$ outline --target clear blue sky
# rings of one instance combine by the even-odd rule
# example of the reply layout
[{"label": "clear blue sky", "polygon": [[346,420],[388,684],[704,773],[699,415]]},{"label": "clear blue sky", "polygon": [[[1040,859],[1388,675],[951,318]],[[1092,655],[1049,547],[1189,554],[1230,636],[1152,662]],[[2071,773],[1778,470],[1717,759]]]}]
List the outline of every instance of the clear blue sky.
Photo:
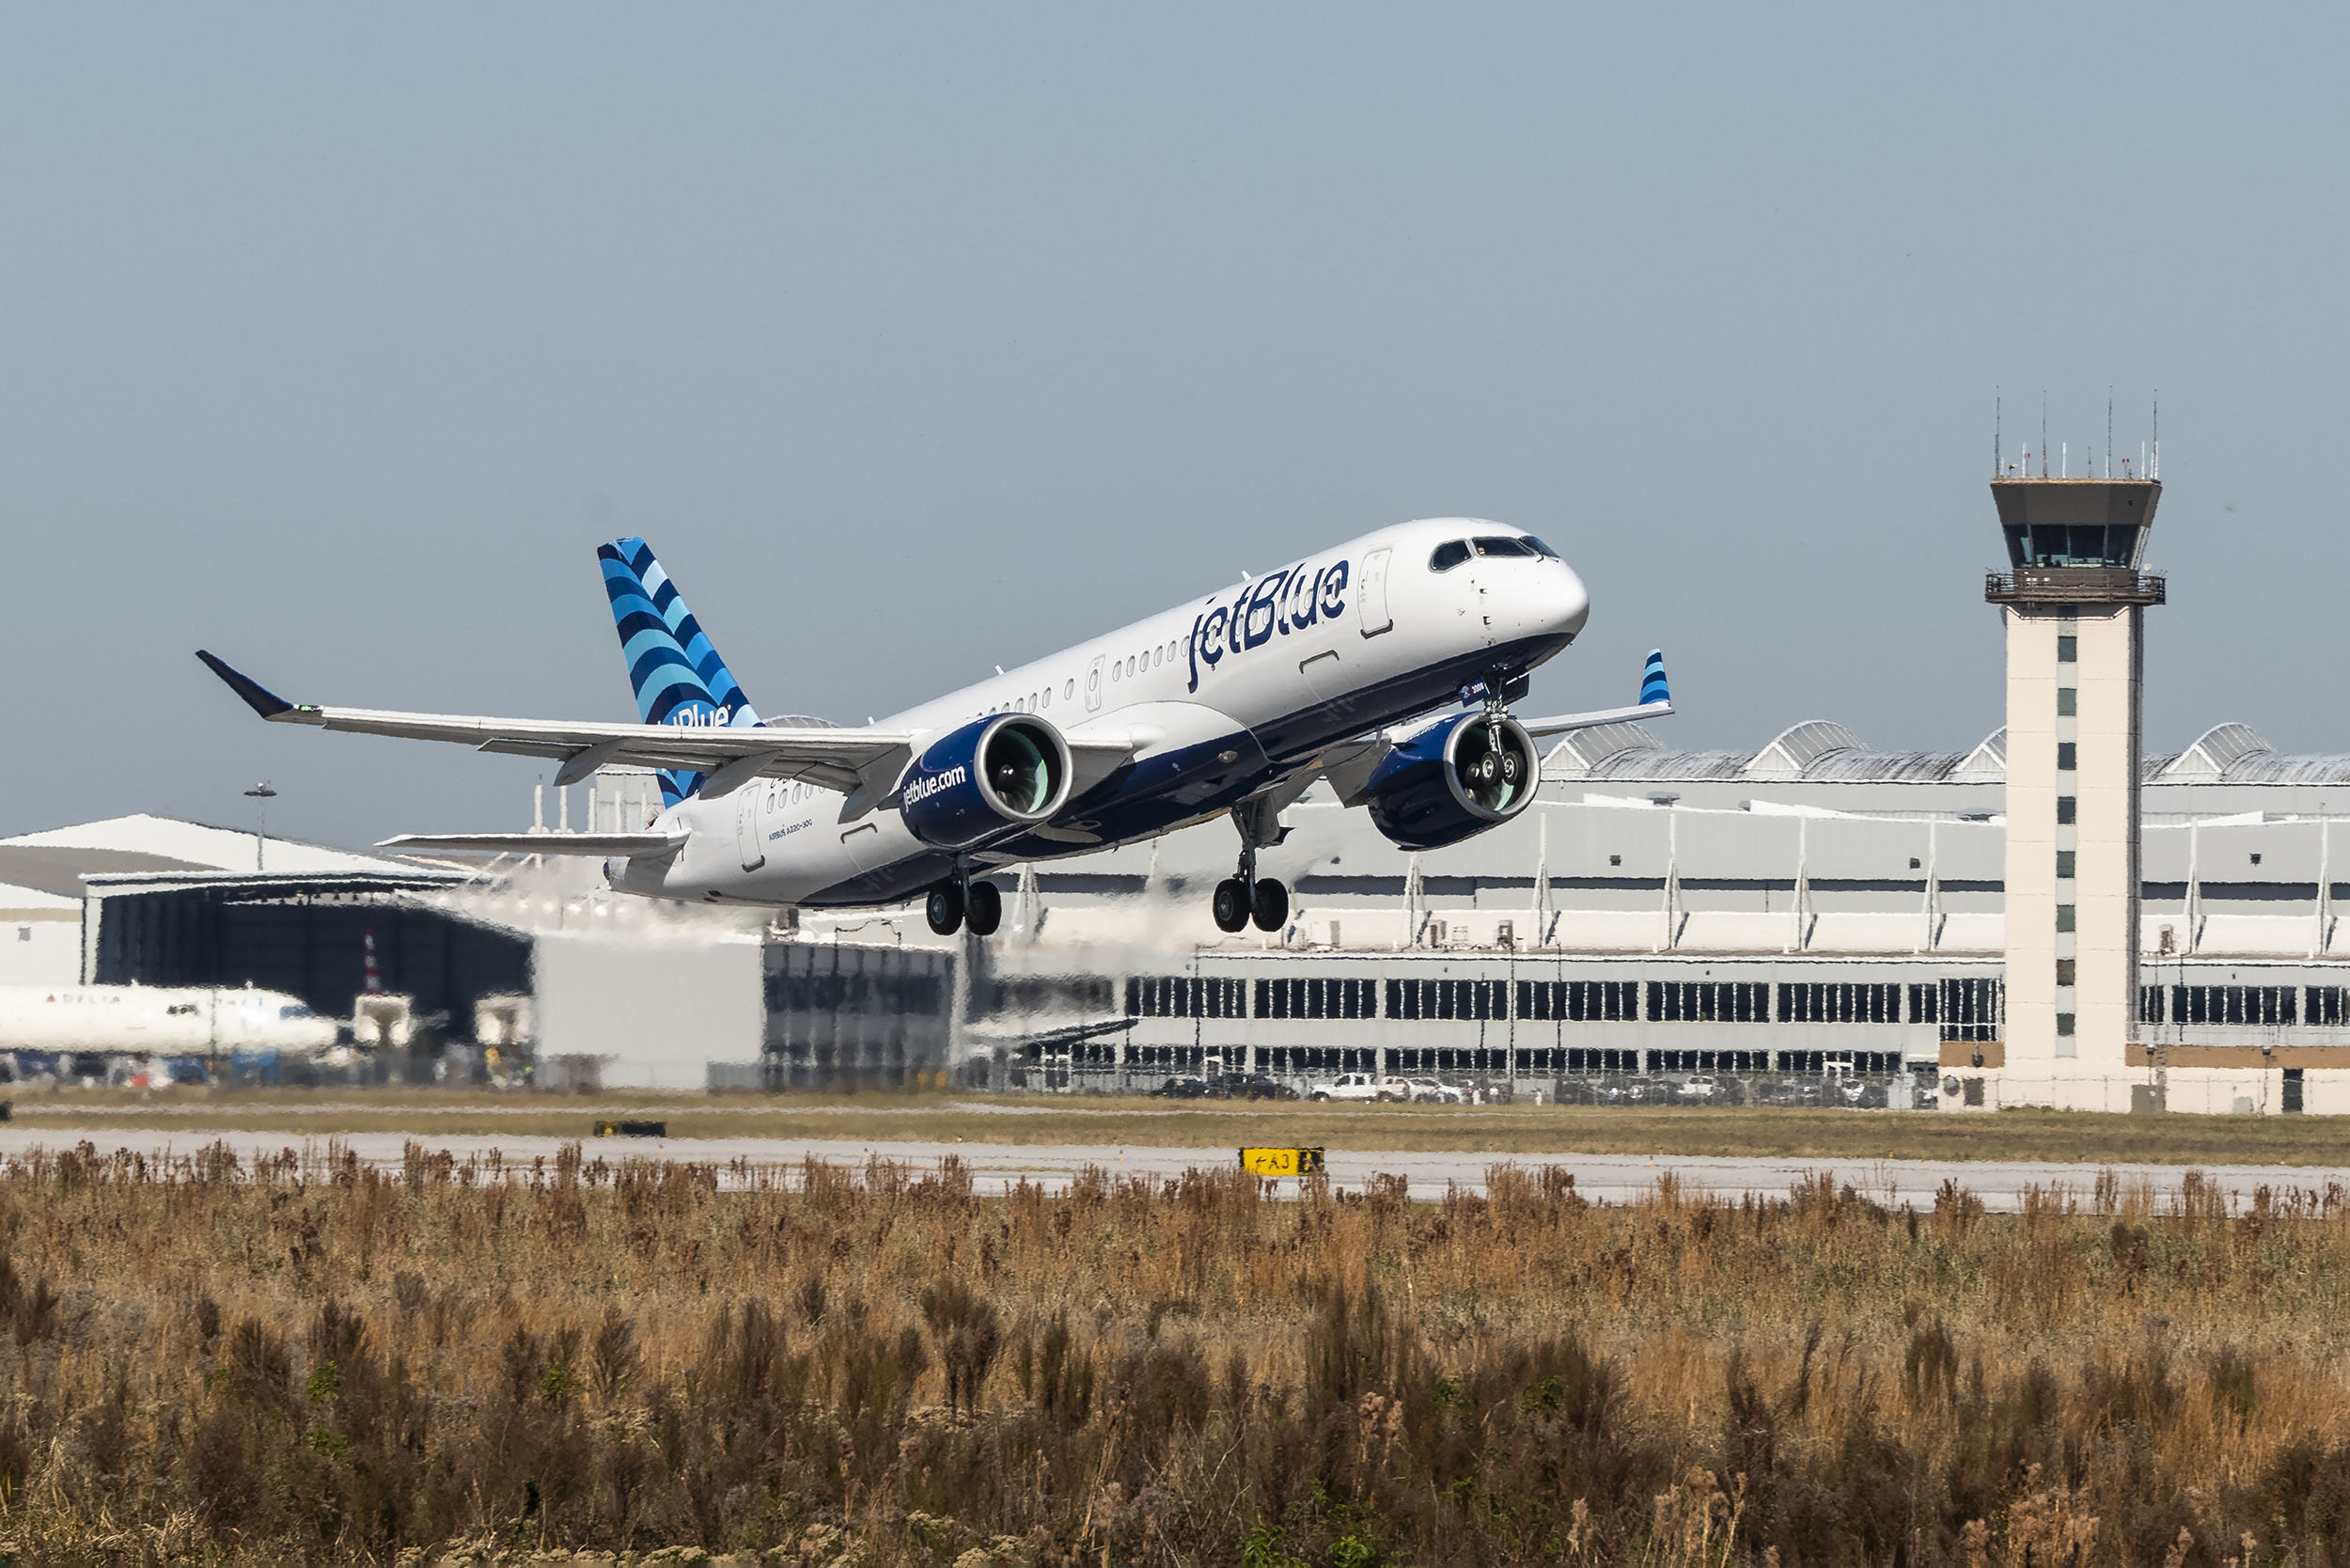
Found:
[{"label": "clear blue sky", "polygon": [[2247,719],[2286,749],[2350,748],[2340,623],[2349,115],[2342,12],[2191,8],[617,8],[514,6],[439,8],[16,8],[0,13],[0,528],[15,575],[7,639],[20,708],[0,833],[142,808],[239,823],[258,776],[281,789],[272,824],[329,840],[522,823],[536,763],[259,725],[190,657],[207,645],[301,700],[611,719],[633,713],[591,553],[613,531],[650,538],[759,705],[859,721],[1367,527],[1419,514],[1480,513],[1541,531],[1578,565],[1595,597],[1587,638],[1537,680],[1540,709],[1629,701],[1643,650],[1666,646],[1683,705],[1675,744],[1754,746],[1794,719],[1835,716],[1880,746],[1966,747],[1999,723],[1999,637],[1979,574],[2000,558],[1986,481],[1994,389],[2005,390],[2011,448],[2048,394],[2060,440],[2103,446],[2107,386],[2132,454],[2160,389],[2168,490],[2151,552],[2172,591],[2150,620],[2148,743],[2170,750],[2220,718]]}]

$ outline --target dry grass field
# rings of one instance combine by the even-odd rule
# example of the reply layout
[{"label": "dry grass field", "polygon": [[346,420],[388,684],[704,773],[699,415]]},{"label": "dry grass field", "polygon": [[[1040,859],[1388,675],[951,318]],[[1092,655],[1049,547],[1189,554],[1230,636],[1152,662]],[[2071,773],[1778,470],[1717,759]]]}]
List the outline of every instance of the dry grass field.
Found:
[{"label": "dry grass field", "polygon": [[182,1090],[17,1092],[13,1118],[23,1128],[157,1127],[187,1131],[193,1148],[210,1131],[266,1131],[317,1138],[342,1133],[574,1137],[588,1135],[599,1118],[645,1117],[665,1121],[672,1137],[758,1137],[1217,1148],[1253,1143],[1301,1143],[1340,1148],[1525,1155],[1563,1152],[1753,1156],[1849,1161],[1883,1158],[2055,1160],[2092,1167],[2107,1164],[2350,1166],[2350,1118],[2129,1116],[2022,1110],[1980,1114],[1688,1106],[1371,1105],[1031,1096],[854,1095],[721,1096],[617,1091],[592,1096],[388,1091]]},{"label": "dry grass field", "polygon": [[1003,1568],[1152,1562],[1282,1568],[1466,1563],[2326,1563],[2350,1554],[2350,1196],[2337,1189],[2229,1211],[2192,1177],[2167,1205],[2110,1176],[2015,1215],[1989,1215],[1954,1186],[1926,1212],[1890,1211],[1823,1184],[1774,1204],[1692,1202],[1668,1186],[1633,1207],[1590,1207],[1560,1177],[1497,1168],[1488,1196],[1413,1205],[1392,1187],[1276,1201],[1236,1172],[977,1199],[956,1170],[768,1170],[724,1193],[713,1169],[566,1156],[523,1168],[458,1164],[416,1146],[400,1172],[335,1158],[240,1168],[221,1150],[169,1166],[69,1152],[0,1168],[0,1545],[26,1561],[493,1560],[553,1551],[756,1553],[807,1568]]}]

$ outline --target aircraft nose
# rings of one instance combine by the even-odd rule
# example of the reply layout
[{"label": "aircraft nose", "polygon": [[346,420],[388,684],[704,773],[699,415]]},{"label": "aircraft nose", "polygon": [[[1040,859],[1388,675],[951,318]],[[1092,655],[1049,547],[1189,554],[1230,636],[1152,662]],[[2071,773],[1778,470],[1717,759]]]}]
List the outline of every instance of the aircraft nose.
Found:
[{"label": "aircraft nose", "polygon": [[1577,573],[1559,562],[1557,569],[1559,581],[1555,581],[1550,588],[1545,607],[1550,627],[1555,633],[1571,638],[1580,633],[1588,619],[1590,605],[1588,590]]}]

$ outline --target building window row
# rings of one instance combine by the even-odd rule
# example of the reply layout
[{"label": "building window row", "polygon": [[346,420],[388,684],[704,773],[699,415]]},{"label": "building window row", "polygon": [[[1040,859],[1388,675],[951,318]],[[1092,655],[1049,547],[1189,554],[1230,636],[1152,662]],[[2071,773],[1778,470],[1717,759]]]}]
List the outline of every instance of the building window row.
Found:
[{"label": "building window row", "polygon": [[1239,1018],[1247,1016],[1245,980],[1236,977],[1131,977],[1126,983],[1126,1015],[1132,1017]]},{"label": "building window row", "polygon": [[1808,1023],[1864,1023],[1886,1024],[1901,1022],[1901,985],[1893,982],[1781,982],[1778,987],[1778,1021]]},{"label": "building window row", "polygon": [[1999,981],[1989,979],[1951,979],[1923,982],[1780,982],[1714,980],[1516,980],[1456,979],[1407,980],[1375,980],[1313,977],[1246,981],[1237,977],[1132,977],[1125,981],[1125,1013],[1129,1017],[1436,1021],[1810,1023],[1816,1024],[1939,1024],[1944,1039],[1993,1039],[1999,1020]]},{"label": "building window row", "polygon": [[[2295,1025],[2300,1016],[2298,988],[2291,985],[2186,985],[2141,987],[2140,1022],[2150,1024],[2285,1026]],[[2342,1020],[2342,987],[2308,987],[2310,1005],[2307,1015],[2312,1024]]]},{"label": "building window row", "polygon": [[1648,1018],[1667,1022],[1766,1022],[1770,1020],[1770,997],[1768,982],[1716,981],[1652,981],[1647,984]]},{"label": "building window row", "polygon": [[1386,982],[1386,1017],[1393,1019],[1486,1021],[1508,1017],[1507,981],[1493,980],[1391,980]]},{"label": "building window row", "polygon": [[1256,981],[1255,992],[1255,1017],[1271,1019],[1356,1020],[1377,1017],[1377,980],[1366,979],[1311,978]]},{"label": "building window row", "polygon": [[1522,980],[1517,983],[1517,1018],[1528,1021],[1601,1022],[1636,1021],[1640,1018],[1639,982],[1628,980],[1572,980],[1540,981]]}]

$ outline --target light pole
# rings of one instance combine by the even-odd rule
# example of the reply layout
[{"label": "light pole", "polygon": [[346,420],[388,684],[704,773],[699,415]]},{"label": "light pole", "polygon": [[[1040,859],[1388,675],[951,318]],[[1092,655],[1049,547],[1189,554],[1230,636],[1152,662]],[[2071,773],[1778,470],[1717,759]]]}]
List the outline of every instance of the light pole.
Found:
[{"label": "light pole", "polygon": [[277,794],[266,779],[243,792],[245,796],[256,800],[257,824],[257,873],[265,869],[265,821],[266,802]]}]

